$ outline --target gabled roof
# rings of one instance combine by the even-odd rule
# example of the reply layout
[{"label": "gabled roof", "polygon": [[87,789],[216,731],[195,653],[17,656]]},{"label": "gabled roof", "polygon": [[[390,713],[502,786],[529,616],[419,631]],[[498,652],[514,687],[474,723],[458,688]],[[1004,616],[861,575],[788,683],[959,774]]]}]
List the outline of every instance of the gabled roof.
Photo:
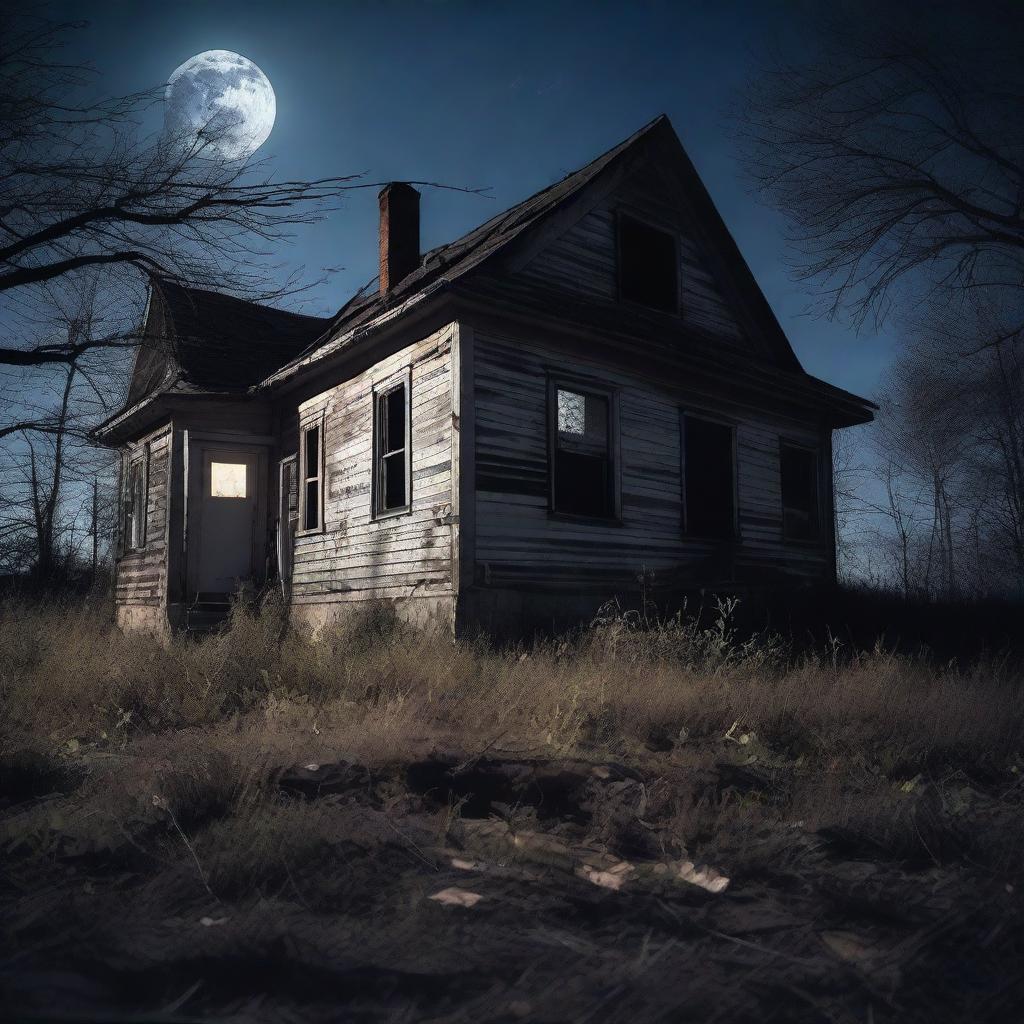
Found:
[{"label": "gabled roof", "polygon": [[[707,247],[711,248],[738,302],[742,303],[771,363],[803,388],[817,389],[819,400],[849,405],[848,422],[869,420],[871,404],[806,374],[667,118],[663,114],[585,166],[494,217],[458,239],[427,252],[416,269],[382,296],[374,281],[342,306],[332,318],[309,317],[163,280],[153,282],[154,292],[166,313],[172,356],[160,381],[159,367],[143,367],[141,353],[136,365],[136,377],[144,368],[150,392],[235,394],[271,387],[344,350],[385,323],[393,323],[485,264],[492,265],[527,247],[539,236],[541,224],[556,223],[577,206],[648,157],[669,165],[697,218]],[[129,405],[144,396],[130,395]]]},{"label": "gabled roof", "polygon": [[150,282],[150,292],[125,406],[93,431],[101,439],[133,410],[149,405],[157,395],[244,395],[274,371],[303,351],[330,324],[330,319],[299,314],[153,276]]},{"label": "gabled roof", "polygon": [[294,357],[322,333],[330,320],[290,312],[216,292],[184,286],[166,279],[153,281],[153,289],[161,301],[169,350],[178,370],[178,383],[199,391],[245,391]]},{"label": "gabled roof", "polygon": [[389,319],[465,278],[483,264],[496,262],[528,241],[542,225],[573,206],[575,199],[625,167],[639,166],[644,157],[671,164],[707,241],[748,309],[774,365],[803,375],[796,355],[666,116],[660,115],[619,144],[576,171],[494,217],[458,239],[427,252],[417,269],[382,296],[373,281],[339,310],[322,336],[318,337],[302,355],[270,376],[265,384],[272,384],[301,372],[304,367],[343,350],[375,322]]},{"label": "gabled roof", "polygon": [[420,267],[403,279],[385,295],[380,294],[375,280],[345,304],[331,320],[327,331],[314,343],[314,347],[371,320],[440,280],[452,282],[495,254],[582,190],[620,157],[657,129],[665,126],[671,129],[666,115],[660,115],[619,144],[576,171],[490,219],[455,241],[439,246],[424,255]]}]

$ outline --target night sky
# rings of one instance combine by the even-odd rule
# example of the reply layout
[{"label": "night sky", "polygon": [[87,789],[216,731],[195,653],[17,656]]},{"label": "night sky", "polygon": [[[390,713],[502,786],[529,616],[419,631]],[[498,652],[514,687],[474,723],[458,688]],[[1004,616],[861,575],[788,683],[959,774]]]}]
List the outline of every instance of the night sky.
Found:
[{"label": "night sky", "polygon": [[[805,314],[811,300],[806,286],[789,278],[783,222],[749,193],[738,163],[729,103],[767,45],[799,17],[795,3],[694,2],[630,4],[303,2],[176,2],[52,4],[51,16],[87,20],[85,29],[72,34],[71,57],[93,62],[105,93],[129,92],[164,83],[178,65],[205,49],[231,49],[253,60],[269,77],[277,96],[277,123],[258,155],[272,157],[275,177],[304,179],[364,172],[367,181],[414,179],[490,188],[490,198],[424,189],[422,236],[423,250],[445,242],[587,162],[663,111],[668,115],[808,372],[870,397],[893,351],[892,337],[863,335]],[[307,312],[330,314],[376,273],[376,189],[357,191],[327,221],[298,229],[295,242],[280,253],[287,266],[303,265],[313,279],[329,269],[328,281],[310,293],[300,307]]]}]

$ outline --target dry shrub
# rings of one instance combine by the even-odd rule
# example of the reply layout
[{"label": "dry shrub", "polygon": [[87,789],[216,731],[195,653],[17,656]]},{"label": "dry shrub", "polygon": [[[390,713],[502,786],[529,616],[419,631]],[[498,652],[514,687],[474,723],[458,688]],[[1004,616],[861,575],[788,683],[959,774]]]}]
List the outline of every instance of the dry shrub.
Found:
[{"label": "dry shrub", "polygon": [[934,764],[934,759],[1001,762],[1022,748],[1021,678],[1013,667],[992,658],[966,670],[893,655],[881,649],[855,654],[842,663],[825,655],[790,658],[778,638],[760,636],[740,642],[731,624],[733,605],[721,604],[716,621],[705,627],[680,617],[662,623],[608,611],[578,637],[503,652],[412,630],[379,609],[355,614],[314,639],[286,628],[281,603],[271,599],[238,603],[227,629],[201,641],[177,639],[163,646],[151,637],[121,634],[89,607],[6,605],[0,612],[0,692],[8,746],[32,745],[50,750],[90,743],[113,749],[138,735],[212,726],[257,717],[267,731],[308,733],[313,745],[356,741],[368,755],[401,757],[405,743],[454,741],[468,747],[495,742],[570,750],[585,744],[612,746],[646,741],[654,735],[704,737],[724,734],[733,722],[793,755],[852,759],[886,773],[901,764]]}]

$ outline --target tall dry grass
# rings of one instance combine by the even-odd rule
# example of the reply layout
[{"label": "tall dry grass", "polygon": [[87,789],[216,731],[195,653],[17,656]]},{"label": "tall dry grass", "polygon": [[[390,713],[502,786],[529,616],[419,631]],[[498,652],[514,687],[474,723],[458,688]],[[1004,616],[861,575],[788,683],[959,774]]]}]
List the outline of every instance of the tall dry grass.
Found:
[{"label": "tall dry grass", "polygon": [[982,763],[1006,761],[1024,748],[1024,708],[1020,667],[993,655],[965,668],[895,655],[883,649],[793,654],[777,636],[739,640],[731,625],[732,605],[722,604],[709,625],[687,620],[647,621],[608,613],[576,637],[498,651],[481,642],[463,644],[403,627],[382,608],[363,611],[315,638],[287,628],[281,603],[271,596],[260,603],[238,604],[227,629],[201,641],[179,638],[166,645],[143,635],[124,635],[112,626],[104,608],[74,602],[44,606],[10,603],[0,606],[0,702],[4,743],[56,747],[92,744],[114,749],[137,737],[181,729],[245,728],[257,720],[269,743],[279,733],[305,735],[311,749],[343,749],[373,758],[402,757],[404,745],[453,741],[470,746],[494,741],[566,752],[585,746],[613,747],[682,733],[695,739],[724,733],[732,726],[807,757],[861,757],[921,764],[940,758]]}]

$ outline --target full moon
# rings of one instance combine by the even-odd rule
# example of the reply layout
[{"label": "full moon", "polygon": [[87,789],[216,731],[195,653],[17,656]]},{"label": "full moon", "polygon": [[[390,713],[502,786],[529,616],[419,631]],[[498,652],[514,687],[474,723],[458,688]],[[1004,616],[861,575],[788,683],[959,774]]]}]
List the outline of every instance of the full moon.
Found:
[{"label": "full moon", "polygon": [[208,140],[210,148],[217,156],[233,160],[247,158],[267,140],[274,124],[276,113],[276,99],[270,81],[257,65],[242,55],[227,50],[210,50],[196,55],[178,67],[169,78],[165,93],[165,129],[169,134],[186,139]]}]

